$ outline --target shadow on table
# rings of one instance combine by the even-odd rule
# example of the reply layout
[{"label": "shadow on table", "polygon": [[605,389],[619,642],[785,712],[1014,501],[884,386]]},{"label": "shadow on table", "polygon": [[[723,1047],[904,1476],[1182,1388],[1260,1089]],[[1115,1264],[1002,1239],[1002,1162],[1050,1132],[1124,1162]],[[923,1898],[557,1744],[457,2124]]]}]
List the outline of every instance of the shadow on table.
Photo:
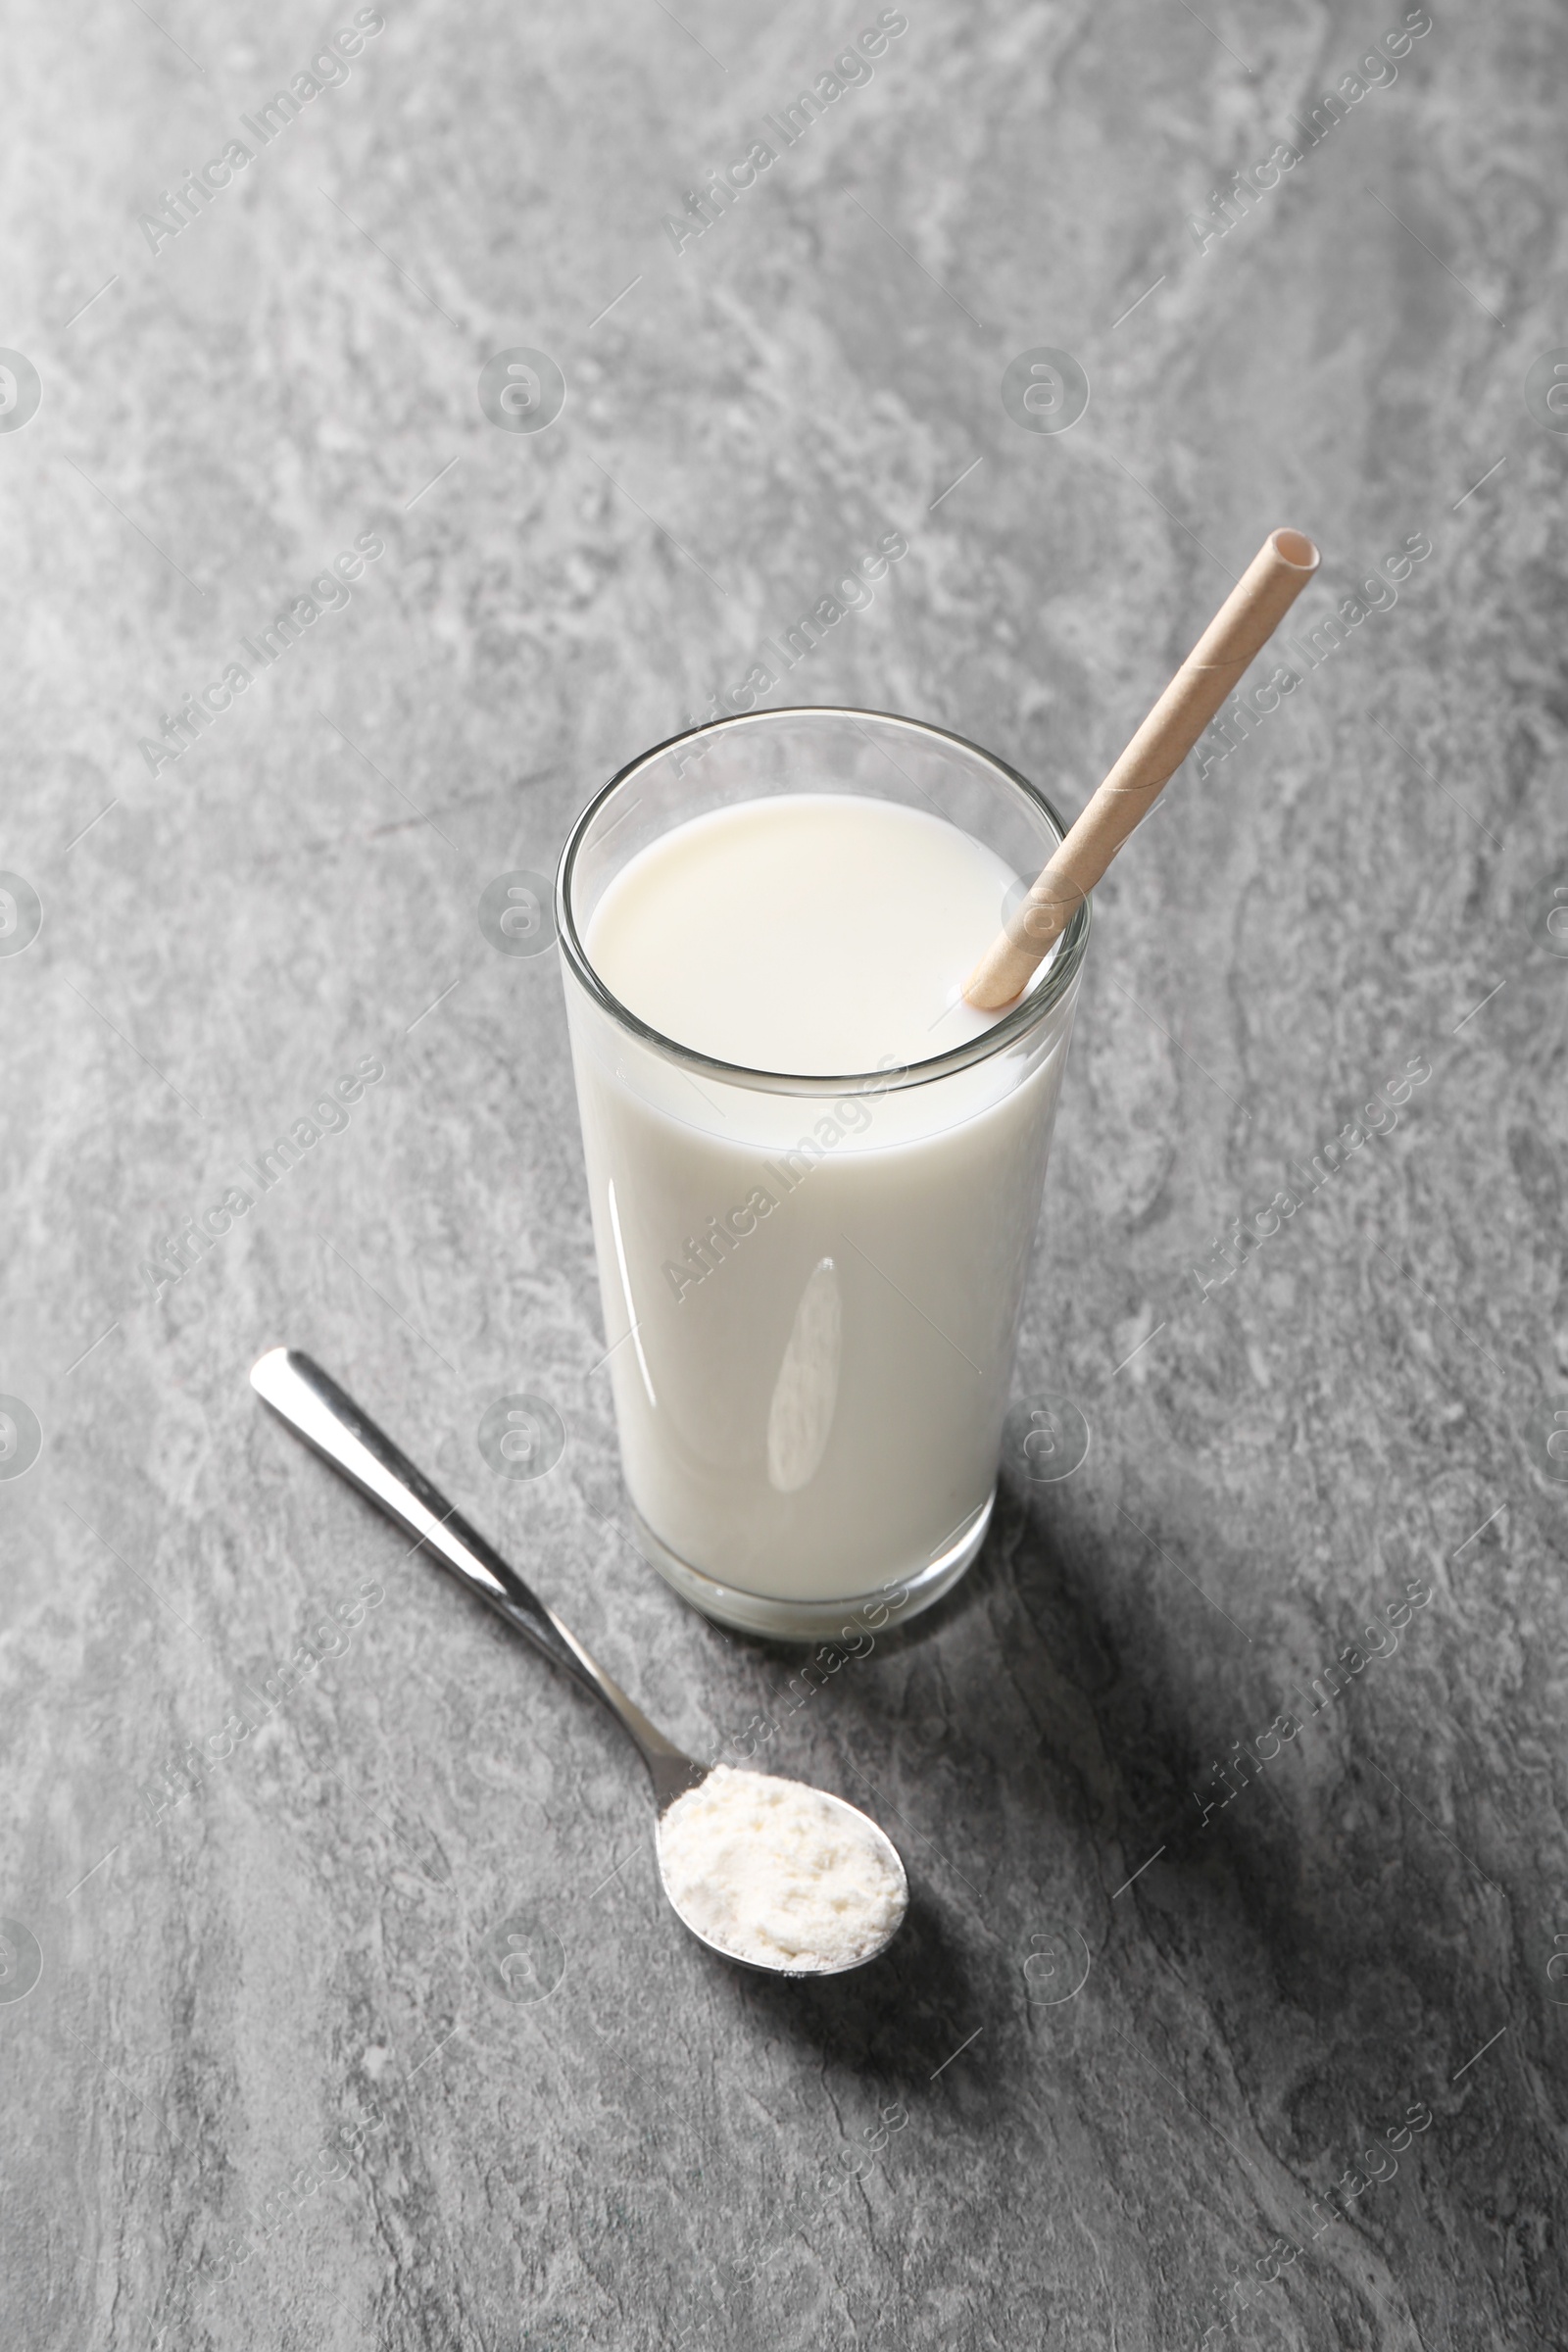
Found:
[{"label": "shadow on table", "polygon": [[[929,1890],[901,1939],[875,1968],[814,1987],[773,1985],[765,1996],[781,2027],[848,2064],[923,2087],[975,2025],[1030,2015],[1022,1976],[1031,1927],[1080,1927],[1106,1960],[1124,1914],[1155,1933],[1180,1885],[1178,1937],[1198,1936],[1232,1968],[1244,1951],[1279,1996],[1345,2025],[1347,1968],[1384,1950],[1395,1894],[1377,1855],[1326,1820],[1316,1802],[1289,1802],[1284,1776],[1324,1732],[1298,1693],[1301,1747],[1239,1783],[1236,1801],[1217,1800],[1206,1823],[1193,1797],[1233,1744],[1261,1732],[1291,1697],[1277,1643],[1213,1619],[1167,1546],[1182,1549],[1159,1521],[1109,1525],[1058,1488],[1047,1498],[1004,1472],[988,1540],[967,1578],[917,1620],[878,1638],[875,1656],[835,1676],[834,1731],[881,1762],[872,1781],[849,1766],[843,1792],[883,1821]],[[990,2032],[964,2060],[964,2073],[1007,2067],[1006,2032]],[[1383,1783],[1369,1783],[1366,1803],[1380,1804]]]},{"label": "shadow on table", "polygon": [[[1295,1656],[1279,1623],[1236,1627],[1179,1564],[1184,1544],[1148,1513],[1109,1525],[1055,1488],[1047,1499],[1004,1471],[992,1530],[970,1575],[903,1637],[913,1671],[869,1696],[890,1701],[885,1724],[867,1723],[871,1736],[899,1742],[904,1787],[918,1768],[922,1735],[957,1783],[982,1793],[1004,1785],[1008,1812],[1072,1835],[1088,1930],[1136,1905],[1151,1929],[1182,1886],[1178,1931],[1262,1965],[1277,1996],[1295,1999],[1325,2022],[1344,2013],[1348,1973],[1366,1963],[1366,1998],[1385,1978],[1391,1941],[1409,1953],[1409,1934],[1393,1930],[1413,1903],[1429,1907],[1447,1871],[1430,1881],[1418,1855],[1402,1847],[1399,1877],[1389,1879],[1387,1842],[1374,1824],[1399,1798],[1389,1781],[1357,1765],[1358,1738],[1344,1759],[1356,1797],[1333,1819],[1302,1777],[1326,1743],[1366,1726],[1361,1686],[1344,1675],[1334,1702],[1298,1680],[1336,1655],[1342,1636],[1309,1633]],[[1378,1733],[1394,1739],[1410,1693],[1366,1677],[1380,1690]],[[1114,1875],[1084,1873],[1083,1844],[1117,1853]],[[910,1730],[933,1689],[940,1693],[940,1721],[932,1735]],[[1283,1710],[1298,1725],[1293,1740],[1263,1740]]]},{"label": "shadow on table", "polygon": [[[1011,1716],[1022,1710],[1038,1731],[1027,1763],[1008,1784],[1014,1798],[1082,1823],[1090,1789],[1099,1835],[1162,1842],[1179,1859],[1200,1822],[1192,1791],[1214,1758],[1215,1673],[1232,1680],[1223,1699],[1229,1736],[1260,1731],[1273,1716],[1280,1681],[1261,1639],[1255,1645],[1222,1614],[1202,1615],[1207,1598],[1154,1539],[1131,1522],[1107,1528],[1015,1481],[1004,1468],[986,1544],[967,1579],[907,1632],[911,1656],[937,1641],[952,1700],[946,1723],[955,1744],[996,1773],[1010,1763],[996,1735],[998,1685],[1004,1685]],[[1144,1597],[1144,1573],[1153,1552],[1173,1582],[1173,1599],[1151,1606]],[[1189,1592],[1196,1607],[1185,1619],[1181,1601]],[[1272,1809],[1261,1789],[1259,1814]]]},{"label": "shadow on table", "polygon": [[903,1930],[886,1954],[863,1968],[822,1981],[748,1979],[748,2002],[764,2012],[777,2033],[816,2050],[824,2060],[871,2076],[894,2091],[923,2089],[931,2077],[954,2054],[954,2021],[977,2012],[979,1994],[970,1966],[930,1895],[916,1887]]},{"label": "shadow on table", "polygon": [[[1281,1802],[1296,1753],[1285,1744],[1272,1768],[1234,1769],[1235,1801],[1214,1771],[1231,1748],[1263,1733],[1283,1706],[1297,1711],[1302,1753],[1320,1734],[1287,1664],[1258,1629],[1254,1647],[1171,1561],[1171,1597],[1149,1604],[1144,1571],[1160,1546],[1131,1523],[1105,1528],[1059,1492],[1022,1485],[1004,1468],[990,1532],[968,1577],[885,1645],[904,1670],[854,1682],[854,1711],[868,1743],[896,1760],[895,1788],[912,1789],[926,1770],[949,1778],[932,1835],[952,1847],[954,1783],[977,1797],[968,1828],[984,1857],[994,1790],[1005,1780],[1009,1807],[1128,1852],[1128,1871],[1162,1846],[1161,1870],[1200,1873],[1225,1909],[1245,1914],[1282,1962],[1327,1962],[1343,1922],[1302,1920],[1301,1872],[1345,1875],[1345,1843],[1314,1812]],[[1332,1725],[1355,1698],[1343,1698],[1323,1720]],[[1195,1788],[1216,1799],[1205,1822]]]}]

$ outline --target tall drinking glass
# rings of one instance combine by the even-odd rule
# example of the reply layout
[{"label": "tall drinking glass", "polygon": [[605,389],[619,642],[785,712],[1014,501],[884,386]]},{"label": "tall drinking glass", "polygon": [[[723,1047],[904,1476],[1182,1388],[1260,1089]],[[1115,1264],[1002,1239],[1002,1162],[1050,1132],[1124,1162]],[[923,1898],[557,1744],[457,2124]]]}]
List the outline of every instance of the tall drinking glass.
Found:
[{"label": "tall drinking glass", "polygon": [[744,802],[796,792],[855,794],[935,811],[993,850],[1024,886],[1062,839],[1062,821],[1035,785],[969,742],[906,717],[830,709],[791,709],[732,716],[655,747],[619,773],[576,820],[560,863],[557,912],[612,1387],[625,1481],[642,1549],[679,1593],[715,1620],[776,1638],[813,1640],[840,1631],[850,1611],[913,1614],[951,1587],[978,1553],[991,1514],[1023,1290],[1089,929],[1086,902],[1027,993],[984,1033],[926,1060],[875,1070],[790,1074],[718,1061],[652,1029],[606,988],[585,945],[603,892],[641,850],[686,820]]}]

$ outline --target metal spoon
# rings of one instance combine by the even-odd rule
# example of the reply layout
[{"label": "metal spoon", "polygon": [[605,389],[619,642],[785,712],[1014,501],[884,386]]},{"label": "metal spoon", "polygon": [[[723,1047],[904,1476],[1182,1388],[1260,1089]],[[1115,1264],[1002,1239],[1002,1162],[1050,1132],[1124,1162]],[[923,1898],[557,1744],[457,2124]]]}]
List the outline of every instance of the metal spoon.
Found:
[{"label": "metal spoon", "polygon": [[[259,1396],[313,1448],[424,1547],[466,1589],[602,1702],[634,1742],[652,1780],[660,1826],[673,1802],[707,1779],[709,1771],[666,1740],[500,1555],[318,1364],[303,1351],[278,1347],[264,1353],[251,1369],[250,1382]],[[880,1944],[857,1961],[826,1969],[792,1970],[780,1964],[743,1959],[704,1934],[676,1905],[664,1878],[662,1838],[656,1829],[661,1884],[684,1924],[699,1941],[730,1962],[772,1975],[835,1975],[877,1958],[898,1932],[907,1903],[907,1885],[900,1855],[879,1826],[848,1803],[823,1791],[827,1801],[874,1837],[903,1888],[905,1901],[898,1920]]]}]

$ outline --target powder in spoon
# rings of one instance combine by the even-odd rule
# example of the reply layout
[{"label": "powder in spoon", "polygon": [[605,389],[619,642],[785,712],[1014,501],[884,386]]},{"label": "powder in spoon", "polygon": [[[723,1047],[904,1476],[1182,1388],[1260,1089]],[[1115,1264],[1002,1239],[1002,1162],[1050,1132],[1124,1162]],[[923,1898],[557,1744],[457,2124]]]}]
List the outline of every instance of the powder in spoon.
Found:
[{"label": "powder in spoon", "polygon": [[908,1898],[903,1872],[873,1829],[819,1790],[795,1781],[719,1766],[670,1807],[660,1827],[660,1855],[665,1886],[675,1907],[702,1935],[737,1958],[801,1973],[820,1973],[852,1965],[878,1949],[902,1920]]}]

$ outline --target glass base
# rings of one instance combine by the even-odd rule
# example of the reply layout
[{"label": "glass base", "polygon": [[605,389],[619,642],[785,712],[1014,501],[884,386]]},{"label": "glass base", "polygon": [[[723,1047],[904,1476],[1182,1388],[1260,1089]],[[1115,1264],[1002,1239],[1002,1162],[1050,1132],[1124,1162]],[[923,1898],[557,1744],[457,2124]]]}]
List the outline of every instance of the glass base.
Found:
[{"label": "glass base", "polygon": [[871,1591],[842,1599],[778,1599],[730,1587],[694,1568],[669,1549],[629,1503],[633,1533],[644,1556],[685,1601],[715,1622],[744,1632],[785,1642],[814,1642],[867,1631],[893,1630],[935,1603],[959,1580],[977,1556],[988,1528],[996,1496],[995,1487],[986,1500],[924,1567]]}]

